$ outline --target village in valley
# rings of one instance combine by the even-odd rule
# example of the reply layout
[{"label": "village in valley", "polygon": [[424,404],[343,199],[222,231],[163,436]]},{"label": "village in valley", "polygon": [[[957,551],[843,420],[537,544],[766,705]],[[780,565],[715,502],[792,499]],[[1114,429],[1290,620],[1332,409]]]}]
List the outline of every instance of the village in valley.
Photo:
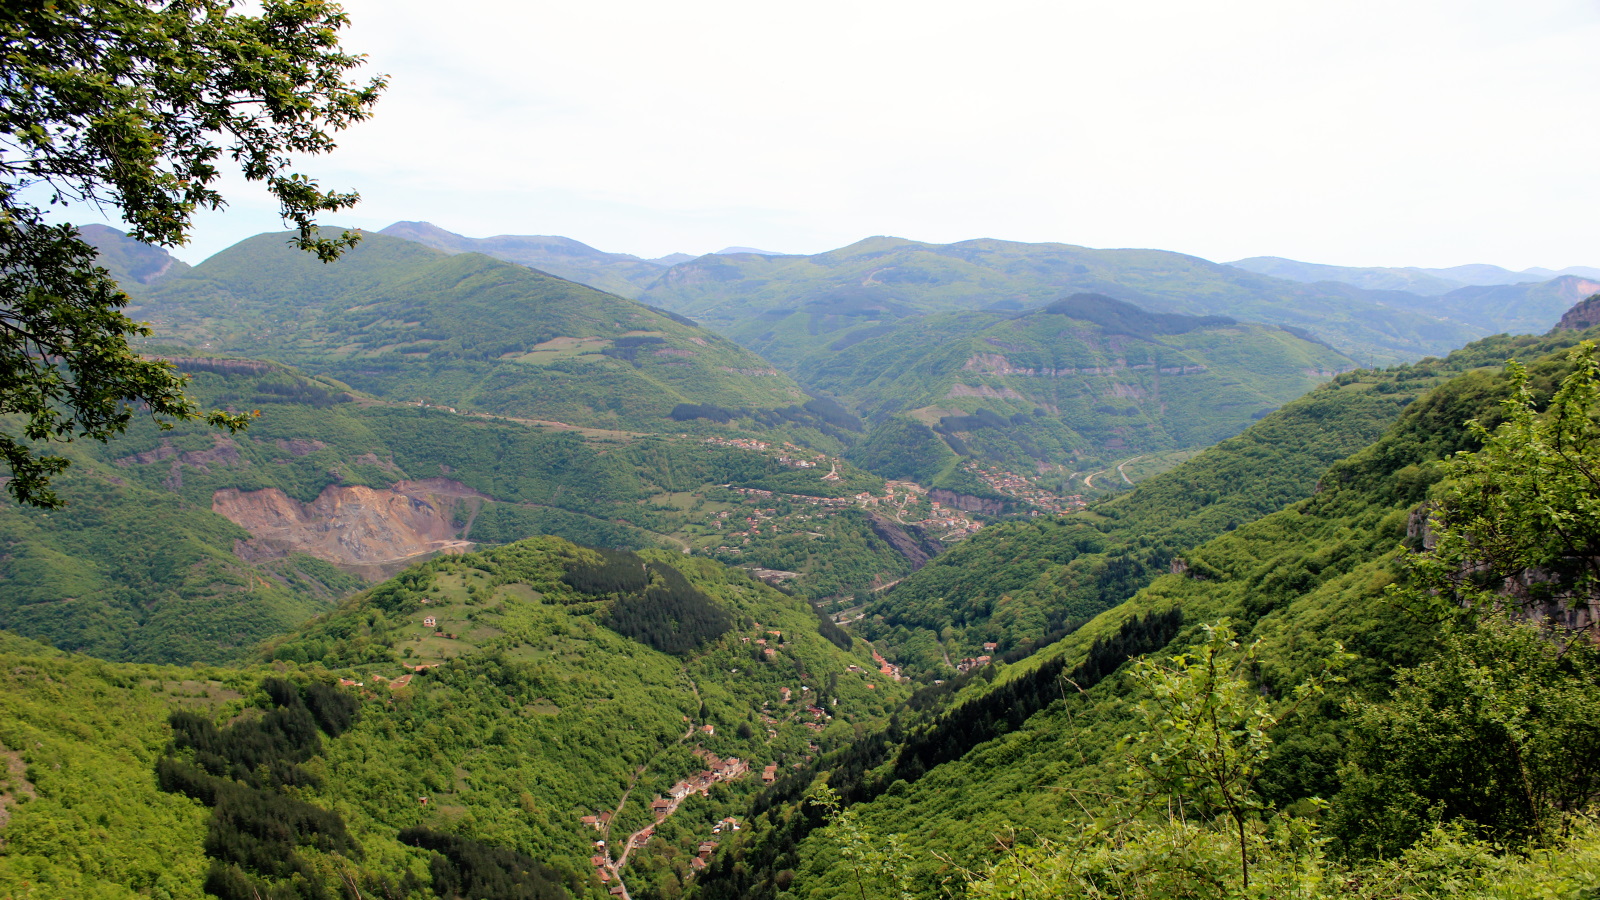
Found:
[{"label": "village in valley", "polygon": [[[901,525],[916,527],[943,543],[960,541],[979,531],[985,524],[964,510],[931,498],[929,489],[913,481],[889,480],[880,495],[865,491],[842,497],[828,497],[728,485],[721,485],[726,508],[713,511],[702,525],[704,533],[695,549],[736,563],[753,542],[782,535],[802,534],[814,539],[822,537],[815,523],[846,510],[858,509],[880,514]],[[1036,479],[971,460],[962,466],[995,493],[1010,498],[1033,515],[1059,515],[1082,509],[1087,503],[1081,495],[1060,496],[1040,487]],[[790,443],[775,443],[747,438],[705,438],[709,445],[741,449],[766,455],[786,466],[803,469],[829,468],[821,482],[839,481],[840,460]]]},{"label": "village in valley", "polygon": [[[865,510],[884,515],[898,524],[922,528],[941,541],[959,541],[982,529],[983,523],[964,512],[928,498],[928,490],[915,482],[890,480],[880,495],[865,491],[838,498],[723,485],[721,498],[729,508],[714,511],[704,524],[706,533],[698,548],[714,556],[736,558],[744,554],[753,540],[797,533],[814,539],[823,537],[815,523],[848,510]],[[770,456],[786,466],[803,469],[829,467],[819,480],[837,483],[840,460],[787,443],[777,444],[753,439],[712,437],[705,440],[710,445],[742,449]]]},{"label": "village in valley", "polygon": [[1061,496],[1040,488],[1035,479],[975,461],[964,462],[962,468],[975,476],[994,492],[1011,498],[1029,507],[1032,515],[1061,515],[1083,509],[1088,503],[1080,494]]},{"label": "village in valley", "polygon": [[[601,883],[617,883],[610,888],[611,895],[627,897],[621,873],[633,851],[643,849],[654,838],[657,827],[675,812],[686,799],[696,795],[707,797],[716,784],[740,779],[750,771],[747,762],[737,758],[723,758],[703,748],[693,751],[706,768],[674,784],[664,796],[657,796],[650,802],[651,822],[621,841],[622,852],[614,857],[610,834],[611,824],[622,808],[580,817],[580,824],[594,828],[601,836],[595,842],[595,853],[590,859]],[[699,843],[689,863],[691,873],[698,873],[707,867],[718,844],[718,835],[739,831],[740,825],[735,817],[725,817],[711,827],[711,836]],[[709,724],[701,729],[712,729]]]},{"label": "village in valley", "polygon": [[[580,825],[594,829],[592,869],[613,896],[628,898],[625,878],[631,858],[638,867],[641,854],[648,854],[654,867],[669,861],[689,878],[709,867],[720,841],[743,826],[736,817],[723,815],[712,796],[717,787],[756,778],[761,786],[773,785],[788,768],[803,766],[827,743],[824,733],[835,721],[821,683],[799,670],[788,684],[774,684],[750,723],[765,739],[769,760],[756,762],[708,749],[718,742],[712,725],[686,721],[681,743],[699,766],[647,800],[649,817],[628,803],[633,788],[674,776],[653,765],[642,765],[615,808],[578,814]],[[687,524],[679,533],[695,539],[695,551],[741,563],[761,579],[778,584],[798,573],[761,568],[739,558],[762,543],[781,538],[821,538],[828,519],[852,511],[866,512],[947,543],[962,540],[985,526],[973,515],[931,498],[928,489],[912,481],[889,480],[878,490],[831,497],[729,485],[709,490],[704,500],[679,508]],[[415,677],[459,653],[461,639],[476,627],[470,605],[440,597],[424,597],[398,675],[367,671],[362,679],[342,678],[340,684],[374,695],[408,688]],[[770,456],[787,467],[819,471],[822,482],[838,481],[843,464],[837,459],[790,445],[747,439],[710,438],[707,442]],[[1067,512],[1079,498],[1060,498],[1040,490],[1029,480],[995,468],[972,468],[992,489],[1039,509]],[[756,661],[785,668],[788,646],[782,631],[756,623],[736,639]],[[840,676],[858,678],[866,691],[904,679],[899,666],[874,649],[871,662],[851,663]],[[711,808],[702,807],[665,833],[660,829],[693,798],[707,798]],[[991,663],[993,644],[977,657],[951,662],[962,673]],[[432,806],[435,798],[417,797],[419,804]],[[625,820],[627,834],[613,834]],[[834,616],[849,622],[849,610]]]}]

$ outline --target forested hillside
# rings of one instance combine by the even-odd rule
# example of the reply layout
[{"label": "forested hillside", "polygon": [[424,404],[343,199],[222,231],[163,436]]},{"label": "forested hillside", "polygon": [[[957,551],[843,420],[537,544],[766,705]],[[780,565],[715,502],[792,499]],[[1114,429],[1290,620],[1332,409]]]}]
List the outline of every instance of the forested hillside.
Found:
[{"label": "forested hillside", "polygon": [[[1179,563],[1124,602],[1031,656],[992,664],[917,703],[886,733],[868,736],[763,798],[757,828],[700,884],[700,897],[857,896],[859,891],[983,897],[1204,896],[1584,896],[1597,885],[1587,863],[1598,851],[1592,824],[1600,665],[1593,648],[1592,529],[1587,521],[1558,541],[1540,523],[1575,511],[1593,491],[1580,468],[1595,455],[1595,352],[1535,354],[1562,340],[1520,348],[1528,360],[1528,393],[1519,401],[1518,370],[1477,369],[1443,382],[1409,405],[1376,442],[1328,468],[1312,496],[1183,551]],[[1461,578],[1463,561],[1478,558],[1490,532],[1500,537],[1481,576]],[[1385,382],[1356,377],[1324,391],[1374,393]],[[1508,608],[1561,617],[1541,625],[1504,615]],[[1555,489],[1541,504],[1520,488],[1535,481]],[[1504,593],[1507,574],[1532,593]],[[1553,402],[1565,411],[1541,420],[1537,412]],[[1444,464],[1465,449],[1482,457]],[[1554,402],[1558,382],[1577,371]]]},{"label": "forested hillside", "polygon": [[1078,294],[1025,313],[964,313],[915,318],[862,342],[803,358],[794,368],[797,378],[842,400],[879,428],[892,416],[903,416],[938,430],[953,451],[1021,472],[1054,471],[1065,490],[1070,472],[1086,473],[1138,456],[1209,446],[1354,364],[1348,357],[1282,329],[1242,324],[1227,318],[1156,314],[1102,295]]},{"label": "forested hillside", "polygon": [[[678,893],[701,843],[756,790],[763,766],[796,764],[842,742],[904,698],[903,689],[873,672],[865,649],[842,649],[819,634],[820,620],[807,605],[714,563],[667,553],[603,555],[548,538],[420,565],[273,644],[270,665],[225,670],[102,663],[5,638],[0,751],[18,762],[0,789],[1,891],[42,896],[213,895],[225,898],[363,896],[604,897],[591,857],[606,836],[619,856],[633,834],[659,821],[632,852],[627,882],[642,896]],[[663,817],[650,801],[705,774]],[[601,831],[584,820],[606,813]]]},{"label": "forested hillside", "polygon": [[[997,643],[1002,652],[1024,642],[1062,631],[1122,602],[1170,568],[1184,551],[1313,494],[1328,466],[1381,436],[1402,414],[1417,416],[1434,406],[1413,404],[1444,380],[1512,358],[1537,358],[1571,345],[1590,332],[1559,331],[1543,337],[1498,337],[1479,341],[1444,358],[1384,369],[1345,373],[1169,472],[1148,479],[1131,491],[1059,520],[1011,523],[986,530],[876,598],[866,607],[861,633],[885,642],[910,670],[931,675],[949,671],[950,661],[975,656],[983,643]],[[1432,412],[1429,427],[1459,428],[1471,412],[1450,406]]]},{"label": "forested hillside", "polygon": [[[687,437],[545,427],[375,400],[337,382],[254,360],[188,357],[178,360],[202,402],[260,411],[249,430],[231,438],[196,425],[163,432],[144,421],[113,443],[72,445],[73,467],[61,482],[62,510],[0,509],[1,622],[20,633],[109,659],[179,662],[234,660],[261,639],[288,630],[357,587],[431,555],[548,533],[606,547],[694,550],[791,572],[791,589],[818,598],[906,575],[915,564],[879,535],[851,496],[883,493],[883,482],[837,459],[820,462],[798,449]],[[757,515],[770,542],[748,547],[731,535]]]}]

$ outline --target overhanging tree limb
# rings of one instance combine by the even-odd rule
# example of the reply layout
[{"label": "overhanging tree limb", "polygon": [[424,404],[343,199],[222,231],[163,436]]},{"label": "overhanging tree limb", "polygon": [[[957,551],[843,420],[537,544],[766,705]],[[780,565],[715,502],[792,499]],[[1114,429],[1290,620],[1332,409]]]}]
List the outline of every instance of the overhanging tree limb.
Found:
[{"label": "overhanging tree limb", "polygon": [[86,202],[116,209],[139,240],[168,246],[185,243],[195,210],[225,205],[214,185],[225,153],[249,180],[262,182],[279,201],[281,215],[298,230],[293,243],[329,262],[359,239],[353,232],[327,237],[317,230],[316,215],[351,207],[358,195],[327,190],[292,169],[291,154],[317,154],[334,149],[333,134],[368,116],[385,81],[346,81],[363,59],[340,50],[337,33],[348,21],[339,5],[321,0],[264,0],[259,15],[236,14],[229,0],[18,0],[0,6],[0,324],[0,415],[21,423],[19,435],[0,431],[0,456],[13,474],[6,487],[19,502],[52,507],[60,501],[48,484],[67,464],[59,457],[40,455],[36,443],[87,437],[104,441],[124,431],[137,407],[164,423],[199,418],[232,430],[243,426],[245,417],[221,411],[203,415],[183,393],[185,379],[165,362],[140,358],[128,342],[149,332],[120,312],[128,300],[94,260],[94,252],[70,227],[48,226],[23,191],[43,191],[51,203]]}]

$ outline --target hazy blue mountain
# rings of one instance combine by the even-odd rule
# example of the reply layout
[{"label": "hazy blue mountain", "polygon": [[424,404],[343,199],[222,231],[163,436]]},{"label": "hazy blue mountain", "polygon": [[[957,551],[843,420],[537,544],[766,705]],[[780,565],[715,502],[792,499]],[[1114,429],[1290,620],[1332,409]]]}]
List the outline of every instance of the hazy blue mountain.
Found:
[{"label": "hazy blue mountain", "polygon": [[1540,333],[1548,329],[1574,304],[1600,290],[1600,278],[1564,275],[1550,280],[1515,284],[1489,285],[1463,287],[1411,306],[1413,310],[1443,317],[1489,331],[1512,333]]},{"label": "hazy blue mountain", "polygon": [[1476,264],[1445,268],[1403,267],[1350,267],[1309,263],[1276,257],[1264,256],[1233,261],[1226,265],[1257,273],[1304,283],[1339,282],[1370,290],[1404,291],[1427,296],[1441,295],[1465,287],[1475,287],[1526,284],[1550,280],[1566,275],[1600,280],[1600,269],[1581,266],[1569,267],[1559,271],[1537,267],[1515,272],[1494,265]]},{"label": "hazy blue mountain", "polygon": [[730,246],[717,251],[710,255],[724,255],[753,254],[763,256],[778,256],[795,255],[743,246]]},{"label": "hazy blue mountain", "polygon": [[[604,252],[567,237],[538,235],[499,235],[481,239],[465,237],[425,222],[397,222],[383,229],[380,233],[415,242],[448,253],[476,252],[543,271],[624,297],[636,298],[643,289],[661,274],[663,262],[642,259],[633,255]],[[689,259],[688,255],[674,254]]]},{"label": "hazy blue mountain", "polygon": [[1470,264],[1445,268],[1422,268],[1418,271],[1470,286],[1481,286],[1518,283],[1541,280],[1541,276],[1535,274],[1514,272],[1498,266],[1483,264]]},{"label": "hazy blue mountain", "polygon": [[1584,266],[1573,266],[1557,271],[1539,267],[1533,267],[1523,271],[1529,274],[1536,274],[1546,278],[1553,278],[1563,275],[1575,275],[1587,278],[1600,279],[1600,268]]},{"label": "hazy blue mountain", "polygon": [[1421,295],[1438,295],[1465,286],[1464,282],[1436,276],[1419,269],[1383,267],[1360,268],[1307,263],[1278,257],[1265,256],[1233,261],[1226,265],[1265,275],[1305,283],[1330,281],[1343,283],[1370,290],[1405,291]]}]

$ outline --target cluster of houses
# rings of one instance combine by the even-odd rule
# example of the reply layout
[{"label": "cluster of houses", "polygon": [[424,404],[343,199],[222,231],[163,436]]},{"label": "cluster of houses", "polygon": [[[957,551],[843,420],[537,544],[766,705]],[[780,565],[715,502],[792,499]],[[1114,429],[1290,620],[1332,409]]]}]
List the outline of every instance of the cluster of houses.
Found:
[{"label": "cluster of houses", "polygon": [[974,657],[965,658],[959,661],[955,667],[958,673],[965,673],[989,664],[993,658],[992,654],[998,650],[998,642],[985,642],[982,646],[985,654]]},{"label": "cluster of houses", "polygon": [[[693,753],[704,761],[708,768],[677,783],[669,791],[669,799],[658,798],[652,805],[652,811],[659,813],[658,820],[673,811],[682,800],[694,794],[708,795],[714,784],[739,779],[749,770],[748,764],[742,760],[732,757],[724,759],[704,749],[697,749]],[[708,730],[712,727],[708,725],[703,727]]]},{"label": "cluster of houses", "polygon": [[[779,463],[796,468],[815,468],[821,463],[831,462],[825,454],[811,453],[791,443],[785,442],[777,452],[775,458]],[[715,446],[730,447],[764,453],[772,449],[772,445],[767,442],[745,438],[733,438],[712,437],[705,439],[704,443]]]},{"label": "cluster of houses", "polygon": [[989,655],[981,655],[976,657],[962,659],[957,663],[955,667],[958,673],[965,673],[977,668],[980,668],[990,663],[993,658]]},{"label": "cluster of houses", "polygon": [[698,872],[704,869],[709,865],[709,861],[719,842],[712,840],[702,841],[698,846],[696,856],[689,861],[692,872]]},{"label": "cluster of houses", "polygon": [[942,508],[940,502],[934,501],[931,513],[924,519],[911,523],[927,530],[939,532],[941,541],[954,541],[963,540],[982,529],[984,525],[959,510]]},{"label": "cluster of houses", "polygon": [[[823,516],[854,507],[864,509],[887,509],[903,522],[908,510],[921,510],[926,490],[912,482],[889,481],[883,496],[864,491],[849,497],[838,498],[778,493],[762,489],[739,487],[727,483],[723,487],[744,497],[759,500],[779,499],[797,505],[808,505],[819,509],[818,516]],[[786,528],[798,532],[807,527],[800,523],[813,519],[811,515],[777,515],[777,509],[763,508],[732,518],[725,512],[718,512],[712,520],[718,527],[739,526],[738,518],[744,519],[741,530],[727,532],[724,544],[715,548],[718,553],[741,554],[754,536],[782,534]],[[940,539],[946,541],[962,540],[980,530],[984,525],[959,510],[942,508],[940,502],[933,502],[931,514],[920,520],[907,522],[939,533]],[[814,539],[824,536],[820,532],[803,531]]]},{"label": "cluster of houses", "polygon": [[764,452],[770,448],[770,443],[746,438],[726,438],[713,436],[705,439],[704,443],[714,446],[739,448],[759,452]]},{"label": "cluster of houses", "polygon": [[1081,495],[1060,496],[1039,488],[1032,479],[999,468],[984,466],[975,462],[969,462],[962,466],[996,492],[1030,505],[1040,512],[1058,515],[1084,508],[1087,504]]},{"label": "cluster of houses", "polygon": [[876,507],[893,506],[903,510],[912,505],[919,504],[927,492],[924,488],[914,482],[890,480],[885,483],[885,494],[880,497],[867,492],[860,492],[853,497],[857,504],[863,507]]},{"label": "cluster of houses", "polygon": [[872,652],[873,659],[879,666],[879,672],[888,676],[895,681],[901,681],[904,677],[899,666],[889,661],[875,649]]}]

